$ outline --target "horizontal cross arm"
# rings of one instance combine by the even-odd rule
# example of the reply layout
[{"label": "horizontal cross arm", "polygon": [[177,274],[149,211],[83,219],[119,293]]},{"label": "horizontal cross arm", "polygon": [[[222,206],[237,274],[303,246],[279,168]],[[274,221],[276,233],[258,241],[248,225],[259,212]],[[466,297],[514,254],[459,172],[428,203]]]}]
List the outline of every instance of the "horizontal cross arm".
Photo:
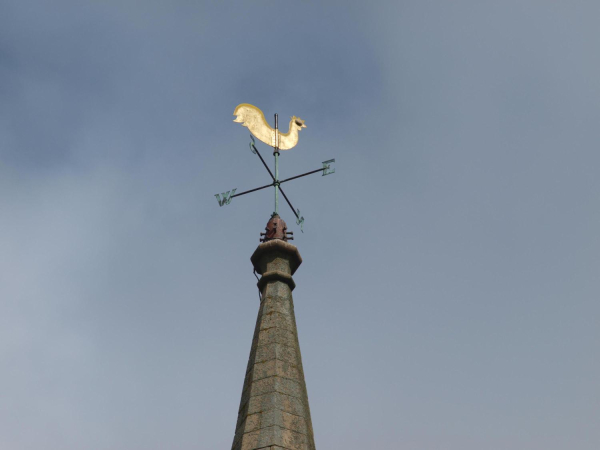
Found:
[{"label": "horizontal cross arm", "polygon": [[266,185],[253,189],[236,194],[231,196],[231,198],[237,197],[243,195],[270,187],[274,186],[275,183],[271,183],[271,184]]},{"label": "horizontal cross arm", "polygon": [[323,172],[323,175],[327,175],[330,174],[335,173],[335,169],[331,169],[331,164],[335,162],[335,158],[330,160],[326,161],[323,162],[323,167],[319,169],[313,170],[303,174],[288,178],[284,180],[281,180],[280,183],[282,183],[296,179],[302,177],[315,173],[319,172]]},{"label": "horizontal cross arm", "polygon": [[296,179],[302,177],[315,173],[320,172],[324,170],[324,168],[320,168],[303,174],[288,178],[284,180],[281,180],[280,183],[282,183]]}]

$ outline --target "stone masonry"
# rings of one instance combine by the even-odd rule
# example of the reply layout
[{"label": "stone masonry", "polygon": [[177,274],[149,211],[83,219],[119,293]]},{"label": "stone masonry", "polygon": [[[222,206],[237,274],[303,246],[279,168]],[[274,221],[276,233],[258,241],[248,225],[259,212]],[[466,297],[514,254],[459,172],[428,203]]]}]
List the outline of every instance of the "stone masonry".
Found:
[{"label": "stone masonry", "polygon": [[315,450],[312,425],[298,339],[292,294],[295,285],[292,276],[303,260],[295,246],[276,238],[260,244],[250,259],[257,272],[262,275],[258,285],[261,292],[261,301],[242,393],[235,435],[231,450]]}]

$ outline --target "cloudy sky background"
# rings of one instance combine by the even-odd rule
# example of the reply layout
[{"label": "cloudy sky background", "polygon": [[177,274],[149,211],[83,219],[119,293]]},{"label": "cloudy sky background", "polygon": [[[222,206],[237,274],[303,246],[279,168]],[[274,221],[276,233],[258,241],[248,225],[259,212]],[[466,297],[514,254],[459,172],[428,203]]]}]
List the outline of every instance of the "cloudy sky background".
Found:
[{"label": "cloudy sky background", "polygon": [[268,176],[248,147],[248,131],[232,121],[233,108],[242,101],[258,105],[269,118],[276,111],[285,130],[289,115],[307,120],[297,148],[282,154],[280,175],[287,177],[319,167],[322,160],[336,158],[336,175],[308,177],[288,184],[285,192],[306,218],[303,235],[284,204],[282,214],[294,232],[304,263],[296,274],[295,306],[317,447],[322,449],[493,450],[599,449],[600,151],[600,3],[596,1],[403,1],[385,2],[311,1],[0,1],[0,16],[0,448],[10,450],[229,449],[259,302],[249,258],[272,211],[272,192],[266,190],[237,199],[220,209],[213,195],[236,187],[240,191],[268,183]]}]

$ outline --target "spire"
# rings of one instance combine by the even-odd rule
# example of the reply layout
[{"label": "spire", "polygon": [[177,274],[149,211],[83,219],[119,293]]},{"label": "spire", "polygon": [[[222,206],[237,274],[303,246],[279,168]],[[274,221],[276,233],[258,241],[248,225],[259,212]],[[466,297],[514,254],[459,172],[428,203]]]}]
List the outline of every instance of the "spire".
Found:
[{"label": "spire", "polygon": [[257,273],[263,275],[258,283],[261,294],[261,301],[242,393],[235,435],[231,450],[315,450],[312,426],[295,319],[292,292],[295,286],[292,276],[303,261],[296,247],[288,242],[285,222],[275,213],[269,221],[260,244],[252,256],[251,261]]}]

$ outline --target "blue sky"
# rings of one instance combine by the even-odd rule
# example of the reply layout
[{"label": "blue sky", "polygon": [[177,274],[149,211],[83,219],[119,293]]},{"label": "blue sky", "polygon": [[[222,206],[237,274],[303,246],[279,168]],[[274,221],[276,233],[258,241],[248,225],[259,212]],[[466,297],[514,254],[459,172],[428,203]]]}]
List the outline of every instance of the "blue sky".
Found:
[{"label": "blue sky", "polygon": [[286,126],[293,114],[307,121],[296,149],[281,154],[281,177],[319,168],[322,161],[336,158],[336,174],[291,181],[285,191],[307,220],[301,234],[290,211],[281,208],[305,262],[295,275],[294,301],[317,448],[438,450],[599,448],[598,428],[600,216],[600,58],[599,3],[534,1],[378,2],[186,1],[0,2],[0,333],[0,447],[4,449],[216,449],[231,446],[258,303],[250,256],[272,211],[272,192],[266,190],[236,199],[221,209],[213,195],[236,187],[240,191],[268,183],[268,176],[248,147],[248,130],[232,122],[235,105],[251,102]]}]

